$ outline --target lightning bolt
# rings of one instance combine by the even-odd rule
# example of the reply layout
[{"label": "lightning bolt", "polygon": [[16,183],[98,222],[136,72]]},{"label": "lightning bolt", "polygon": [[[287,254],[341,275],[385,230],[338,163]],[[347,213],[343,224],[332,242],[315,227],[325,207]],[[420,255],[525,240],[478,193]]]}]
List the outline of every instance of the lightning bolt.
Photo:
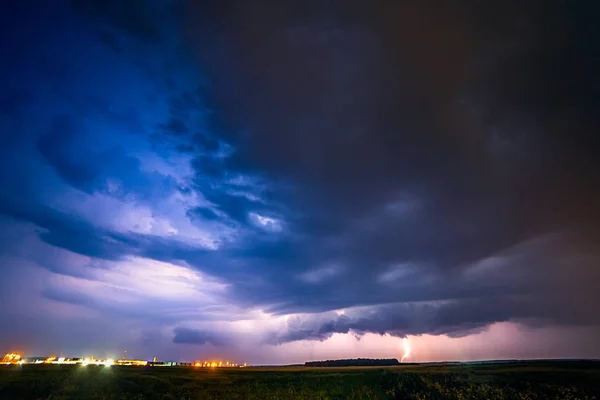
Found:
[{"label": "lightning bolt", "polygon": [[409,357],[410,355],[410,351],[411,351],[409,342],[407,338],[406,337],[402,339],[402,341],[404,350],[404,354],[401,360],[401,364],[404,360],[404,359]]}]

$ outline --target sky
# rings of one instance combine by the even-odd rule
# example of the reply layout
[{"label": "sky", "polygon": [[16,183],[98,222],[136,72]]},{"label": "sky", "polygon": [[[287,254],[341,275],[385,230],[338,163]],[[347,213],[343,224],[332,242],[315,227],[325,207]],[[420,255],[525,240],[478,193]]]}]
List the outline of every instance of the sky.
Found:
[{"label": "sky", "polygon": [[32,357],[52,354],[108,356],[192,361],[215,358],[252,364],[279,364],[352,357],[402,358],[404,337],[412,349],[407,361],[600,357],[600,138],[600,33],[598,4],[591,1],[402,1],[134,0],[14,0],[0,15],[0,258],[0,352],[19,351]]}]

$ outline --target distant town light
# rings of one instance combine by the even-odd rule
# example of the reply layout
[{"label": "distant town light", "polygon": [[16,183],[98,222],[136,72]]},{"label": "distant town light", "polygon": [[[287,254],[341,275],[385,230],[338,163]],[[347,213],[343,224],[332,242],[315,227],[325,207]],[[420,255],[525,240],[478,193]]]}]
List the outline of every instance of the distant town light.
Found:
[{"label": "distant town light", "polygon": [[[10,365],[13,364],[42,364],[65,365],[70,365],[79,364],[83,366],[94,365],[109,367],[114,365],[129,366],[145,366],[149,365],[156,366],[181,366],[185,365],[193,367],[207,367],[211,368],[232,367],[242,367],[242,365],[228,361],[216,361],[176,362],[151,362],[143,360],[134,360],[122,358],[118,359],[97,359],[93,357],[79,358],[71,358],[51,356],[46,358],[35,358],[23,359],[21,355],[16,353],[8,353],[2,359],[0,364]],[[244,362],[243,367],[247,366]]]},{"label": "distant town light", "polygon": [[9,353],[5,355],[2,360],[2,363],[7,364],[14,364],[18,363],[21,359],[21,355],[17,353]]}]

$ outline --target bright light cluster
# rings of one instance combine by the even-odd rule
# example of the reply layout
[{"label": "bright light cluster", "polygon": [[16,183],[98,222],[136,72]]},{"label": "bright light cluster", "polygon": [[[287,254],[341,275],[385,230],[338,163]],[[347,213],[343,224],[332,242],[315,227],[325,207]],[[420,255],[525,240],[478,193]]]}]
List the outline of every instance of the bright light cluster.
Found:
[{"label": "bright light cluster", "polygon": [[120,359],[115,361],[116,366],[117,365],[134,366],[146,366],[148,365],[148,361],[140,360],[132,360]]},{"label": "bright light cluster", "polygon": [[93,358],[86,358],[80,363],[84,366],[91,365],[98,365],[111,366],[115,364],[115,361],[112,359],[106,359],[104,360],[100,359],[96,359],[92,357]]},{"label": "bright light cluster", "polygon": [[16,353],[8,353],[3,357],[2,362],[4,364],[15,364],[20,363],[21,359],[21,355]]},{"label": "bright light cluster", "polygon": [[225,364],[224,365],[222,361],[206,361],[202,362],[198,361],[193,364],[195,368],[196,367],[218,368],[225,367],[225,368],[240,367],[246,367],[246,363],[245,362],[242,366],[236,363],[225,362]]}]

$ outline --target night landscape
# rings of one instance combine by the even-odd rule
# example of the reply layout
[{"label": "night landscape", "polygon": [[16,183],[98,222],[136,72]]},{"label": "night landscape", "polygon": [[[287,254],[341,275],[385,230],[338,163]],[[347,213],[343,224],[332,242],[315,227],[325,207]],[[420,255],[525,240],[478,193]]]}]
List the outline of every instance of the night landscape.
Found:
[{"label": "night landscape", "polygon": [[600,399],[600,3],[589,0],[456,0],[7,0],[0,10],[0,334],[0,400],[131,399]]}]

